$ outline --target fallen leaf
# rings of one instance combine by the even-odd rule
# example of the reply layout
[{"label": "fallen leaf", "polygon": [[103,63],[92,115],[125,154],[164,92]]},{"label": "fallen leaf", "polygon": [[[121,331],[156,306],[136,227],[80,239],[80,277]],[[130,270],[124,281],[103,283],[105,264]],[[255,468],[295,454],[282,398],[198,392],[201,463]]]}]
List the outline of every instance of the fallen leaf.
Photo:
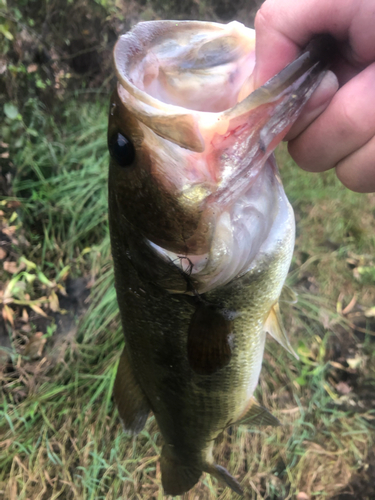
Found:
[{"label": "fallen leaf", "polygon": [[342,310],[342,314],[345,315],[351,312],[355,305],[356,305],[357,300],[357,296],[358,295],[354,294],[351,300],[347,306]]},{"label": "fallen leaf", "polygon": [[3,263],[3,267],[5,271],[10,273],[13,274],[17,273],[18,269],[18,267],[17,262],[11,261],[6,261]]},{"label": "fallen leaf", "polygon": [[13,478],[9,481],[8,485],[9,499],[12,500],[17,500],[18,496],[17,484],[15,479]]},{"label": "fallen leaf", "polygon": [[11,439],[6,439],[8,440],[1,441],[0,444],[0,448],[4,448],[7,449],[13,444],[13,440]]},{"label": "fallen leaf", "polygon": [[50,307],[53,312],[57,312],[58,311],[60,307],[59,304],[59,300],[57,294],[52,290],[50,295],[49,300]]},{"label": "fallen leaf", "polygon": [[28,356],[32,359],[36,359],[40,357],[41,357],[46,340],[43,336],[43,332],[36,332],[31,338],[30,336],[29,342],[25,345],[24,355]]},{"label": "fallen leaf", "polygon": [[15,199],[16,200],[11,200],[7,202],[7,207],[10,208],[19,208],[21,206],[21,202],[20,201]]},{"label": "fallen leaf", "polygon": [[6,228],[1,229],[3,230],[1,231],[8,236],[9,236],[13,235],[16,229],[16,226],[10,226]]},{"label": "fallen leaf", "polygon": [[26,323],[29,321],[29,316],[27,311],[26,308],[23,308],[22,313],[22,321]]},{"label": "fallen leaf", "polygon": [[28,64],[27,71],[28,73],[32,73],[36,71],[37,71],[38,67],[38,65],[36,64],[30,64],[29,66]]},{"label": "fallen leaf", "polygon": [[350,368],[354,369],[354,370],[356,369],[362,364],[363,358],[357,355],[353,358],[349,358],[346,360]]},{"label": "fallen leaf", "polygon": [[352,272],[353,272],[353,276],[356,280],[360,280],[361,278],[358,268],[357,266],[356,268],[354,268]]},{"label": "fallen leaf", "polygon": [[66,290],[64,286],[60,284],[57,284],[57,286],[59,293],[66,297],[67,295],[67,294]]},{"label": "fallen leaf", "polygon": [[9,322],[12,326],[14,326],[14,322],[13,315],[14,317],[14,312],[9,306],[5,305],[3,305],[2,313],[4,320]]},{"label": "fallen leaf", "polygon": [[43,315],[41,316],[47,317],[47,315],[38,305],[32,304],[34,305],[30,305],[30,306],[34,311],[35,312],[38,314]]},{"label": "fallen leaf", "polygon": [[7,256],[7,252],[2,248],[0,248],[0,260],[2,260]]},{"label": "fallen leaf", "polygon": [[3,159],[9,158],[9,151],[5,151],[7,152],[4,152],[0,154],[0,158],[5,158]]},{"label": "fallen leaf", "polygon": [[351,388],[346,382],[342,381],[340,381],[336,386],[336,390],[341,394],[345,395],[350,393],[351,392]]},{"label": "fallen leaf", "polygon": [[364,317],[370,318],[375,317],[375,306],[372,307],[366,310],[364,314],[366,316]]},{"label": "fallen leaf", "polygon": [[303,492],[299,492],[296,497],[296,500],[309,500],[309,496],[305,493]]}]

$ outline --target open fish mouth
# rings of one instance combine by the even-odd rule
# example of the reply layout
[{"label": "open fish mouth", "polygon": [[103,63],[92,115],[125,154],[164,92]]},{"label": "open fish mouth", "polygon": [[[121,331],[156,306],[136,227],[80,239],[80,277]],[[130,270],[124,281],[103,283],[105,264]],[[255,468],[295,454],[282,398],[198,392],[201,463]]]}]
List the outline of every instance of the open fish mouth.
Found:
[{"label": "open fish mouth", "polygon": [[[236,21],[225,25],[213,23],[182,21],[156,21],[139,24],[130,32],[119,39],[114,52],[115,65],[118,78],[118,99],[138,121],[142,136],[139,148],[147,151],[151,161],[146,174],[160,192],[160,198],[174,200],[162,205],[159,216],[157,202],[154,214],[147,213],[144,204],[134,208],[134,216],[127,211],[127,221],[139,230],[154,253],[167,263],[172,262],[189,276],[194,290],[202,293],[224,284],[247,272],[264,257],[274,250],[286,230],[294,234],[293,212],[285,195],[272,153],[292,125],[324,74],[309,50],[262,87],[254,90],[251,76],[255,62],[255,33]],[[169,287],[170,291],[191,293],[181,279],[177,284]],[[116,120],[121,129],[121,117]],[[124,191],[122,202],[128,194]]]},{"label": "open fish mouth", "polygon": [[109,118],[108,141],[111,158],[109,172],[109,221],[116,287],[126,342],[114,385],[115,399],[126,430],[136,433],[143,428],[150,410],[154,413],[165,442],[159,462],[165,494],[177,495],[186,492],[197,483],[204,470],[239,494],[242,486],[222,467],[214,463],[212,452],[214,440],[229,424],[278,425],[278,421],[252,397],[259,377],[267,331],[289,352],[293,351],[282,324],[278,303],[292,257],[294,242],[294,215],[283,189],[272,151],[285,135],[324,74],[319,54],[310,49],[263,86],[254,90],[252,85],[255,51],[254,32],[235,22],[225,25],[198,22],[157,21],[140,24],[118,41],[114,52],[118,86],[112,97]]}]

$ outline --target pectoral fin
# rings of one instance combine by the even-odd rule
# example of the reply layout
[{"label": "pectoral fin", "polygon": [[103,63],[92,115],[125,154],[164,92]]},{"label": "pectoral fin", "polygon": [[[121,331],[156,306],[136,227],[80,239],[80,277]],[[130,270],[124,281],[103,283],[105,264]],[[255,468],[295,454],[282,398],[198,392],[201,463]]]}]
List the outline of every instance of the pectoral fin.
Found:
[{"label": "pectoral fin", "polygon": [[297,293],[291,288],[288,285],[284,284],[284,285],[281,292],[279,300],[290,304],[296,304],[298,301]]},{"label": "pectoral fin", "polygon": [[264,425],[265,426],[269,425],[274,426],[280,426],[281,424],[279,420],[275,417],[252,396],[250,399],[249,405],[242,417],[235,423],[243,425],[248,424],[255,424],[260,426]]},{"label": "pectoral fin", "polygon": [[293,349],[287,336],[285,329],[283,325],[278,303],[276,303],[272,308],[266,320],[265,325],[265,330],[278,342],[289,352],[298,360],[299,358],[295,351]]},{"label": "pectoral fin", "polygon": [[234,339],[233,328],[233,322],[224,311],[203,303],[198,305],[191,319],[188,331],[187,354],[190,366],[193,371],[201,375],[210,375],[223,368],[229,363],[231,358]]},{"label": "pectoral fin", "polygon": [[121,356],[114,385],[114,397],[124,429],[133,434],[138,434],[143,428],[146,422],[150,410],[149,405],[141,388],[135,378],[126,347],[125,347]]}]

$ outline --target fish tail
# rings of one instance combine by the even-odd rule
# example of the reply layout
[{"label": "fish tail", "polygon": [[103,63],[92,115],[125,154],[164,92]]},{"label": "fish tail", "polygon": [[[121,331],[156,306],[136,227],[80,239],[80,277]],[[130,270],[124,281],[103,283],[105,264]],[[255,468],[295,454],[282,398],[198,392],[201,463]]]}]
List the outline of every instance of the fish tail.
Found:
[{"label": "fish tail", "polygon": [[164,445],[162,451],[160,459],[162,480],[162,484],[165,494],[174,496],[183,494],[189,490],[198,482],[200,477],[203,472],[201,468],[193,464],[186,464],[180,461],[171,451],[169,445]]},{"label": "fish tail", "polygon": [[208,463],[204,469],[205,472],[207,472],[216,478],[220,483],[224,484],[233,490],[237,494],[242,496],[244,493],[242,488],[239,482],[223,467],[217,464],[213,463]]}]

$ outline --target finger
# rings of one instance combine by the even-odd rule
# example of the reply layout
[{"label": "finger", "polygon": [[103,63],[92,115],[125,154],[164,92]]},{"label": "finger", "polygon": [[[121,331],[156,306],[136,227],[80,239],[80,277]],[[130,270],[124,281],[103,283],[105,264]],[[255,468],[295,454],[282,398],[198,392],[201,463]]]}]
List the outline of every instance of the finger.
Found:
[{"label": "finger", "polygon": [[255,88],[261,86],[273,76],[279,72],[289,63],[295,59],[300,51],[299,45],[282,32],[280,30],[273,15],[273,9],[275,2],[271,0],[262,5],[255,18],[256,42],[256,62],[253,73],[254,77]]},{"label": "finger", "polygon": [[361,193],[366,193],[375,192],[375,136],[358,150],[345,158],[336,165],[336,173],[341,182],[347,187],[353,191]]},{"label": "finger", "polygon": [[295,138],[299,135],[326,109],[338,89],[338,81],[336,75],[330,71],[327,72],[316,90],[303,109],[301,114],[284,139],[285,141],[289,141]]},{"label": "finger", "polygon": [[375,60],[375,32],[374,25],[375,7],[374,2],[368,1],[359,2],[352,0],[307,0],[297,2],[293,0],[266,0],[258,12],[255,20],[256,36],[256,65],[254,69],[255,85],[259,86],[279,71],[295,58],[297,54],[315,34],[324,33],[329,33],[342,43],[343,55],[350,65],[362,67]]},{"label": "finger", "polygon": [[375,84],[375,62],[341,88],[335,95],[327,108],[314,122],[295,139],[289,143],[289,152],[299,166],[306,170],[315,172],[328,170],[333,167],[346,157],[360,148],[370,140],[375,133]]}]

